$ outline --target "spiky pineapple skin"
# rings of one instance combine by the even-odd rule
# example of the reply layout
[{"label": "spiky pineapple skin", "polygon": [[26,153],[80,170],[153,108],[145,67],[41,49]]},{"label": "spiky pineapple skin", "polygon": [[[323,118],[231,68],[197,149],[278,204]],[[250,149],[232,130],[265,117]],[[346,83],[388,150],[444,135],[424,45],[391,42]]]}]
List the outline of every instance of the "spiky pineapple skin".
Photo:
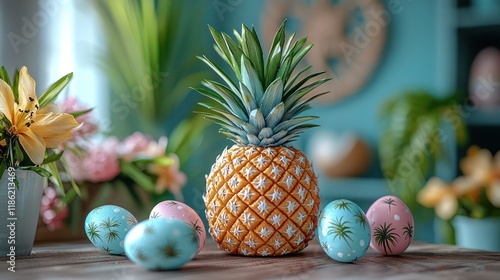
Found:
[{"label": "spiky pineapple skin", "polygon": [[228,253],[249,256],[279,256],[298,252],[305,248],[312,238],[318,222],[319,208],[320,199],[318,193],[317,179],[307,158],[301,151],[291,147],[274,147],[270,148],[256,147],[246,147],[234,145],[230,149],[226,149],[217,158],[206,178],[206,193],[204,197],[206,208],[206,215],[209,223],[210,233],[221,249]]}]

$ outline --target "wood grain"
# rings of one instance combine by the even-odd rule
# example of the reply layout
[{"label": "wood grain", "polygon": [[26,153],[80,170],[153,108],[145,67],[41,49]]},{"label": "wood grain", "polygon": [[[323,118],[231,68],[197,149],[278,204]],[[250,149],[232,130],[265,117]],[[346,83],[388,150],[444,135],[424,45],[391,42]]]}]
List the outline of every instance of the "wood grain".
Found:
[{"label": "wood grain", "polygon": [[500,279],[500,253],[470,250],[448,245],[420,243],[414,242],[406,252],[399,256],[383,256],[370,249],[365,257],[352,264],[339,263],[329,258],[322,250],[315,239],[303,252],[290,256],[267,258],[234,256],[225,254],[217,248],[213,242],[209,242],[198,256],[180,269],[175,271],[148,271],[128,260],[126,256],[114,256],[103,253],[88,243],[78,243],[58,244],[35,247],[31,256],[17,258],[16,263],[16,273],[7,271],[6,258],[1,258],[0,279],[116,279],[125,280],[138,279],[142,280],[157,279],[341,279],[358,278],[372,279],[376,278],[403,279],[421,279],[425,278],[440,279]]}]

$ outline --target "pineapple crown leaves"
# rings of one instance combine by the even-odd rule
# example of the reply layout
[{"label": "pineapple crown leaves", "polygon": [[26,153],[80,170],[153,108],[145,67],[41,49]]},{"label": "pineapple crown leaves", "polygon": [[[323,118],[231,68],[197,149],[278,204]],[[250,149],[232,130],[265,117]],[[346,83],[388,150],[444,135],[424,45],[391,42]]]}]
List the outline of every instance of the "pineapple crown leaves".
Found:
[{"label": "pineapple crown leaves", "polygon": [[214,48],[219,55],[230,67],[237,79],[233,79],[220,66],[205,56],[198,58],[208,65],[227,85],[205,79],[202,84],[205,88],[195,88],[196,91],[212,100],[214,104],[198,103],[207,110],[199,113],[221,126],[220,132],[237,144],[267,147],[284,145],[296,139],[302,131],[317,126],[306,122],[318,118],[314,116],[298,116],[310,107],[310,101],[328,92],[315,94],[306,97],[309,93],[330,79],[326,78],[307,83],[325,72],[320,72],[304,75],[312,67],[308,66],[294,74],[295,69],[301,60],[313,46],[306,44],[306,38],[294,42],[294,33],[285,41],[285,20],[277,32],[270,48],[269,53],[265,62],[262,48],[255,29],[242,25],[241,34],[234,30],[235,41],[228,35],[208,26],[215,43]]}]

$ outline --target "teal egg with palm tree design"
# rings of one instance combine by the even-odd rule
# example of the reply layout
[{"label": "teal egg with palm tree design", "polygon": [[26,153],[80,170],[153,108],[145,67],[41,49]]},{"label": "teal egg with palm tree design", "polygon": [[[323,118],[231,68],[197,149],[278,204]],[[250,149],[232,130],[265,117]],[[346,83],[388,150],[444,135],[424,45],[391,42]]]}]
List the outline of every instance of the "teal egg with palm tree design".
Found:
[{"label": "teal egg with palm tree design", "polygon": [[125,253],[130,260],[139,265],[147,269],[154,270],[172,270],[177,269],[191,260],[198,253],[199,239],[198,234],[194,227],[182,220],[175,218],[158,217],[158,218],[147,220],[140,223],[131,230],[127,235],[125,239]]},{"label": "teal egg with palm tree design", "polygon": [[329,203],[323,210],[319,220],[318,233],[320,244],[322,248],[329,257],[337,261],[345,263],[351,263],[363,257],[366,253],[370,245],[371,233],[371,229],[365,214],[359,206],[351,201],[344,199],[339,199]]},{"label": "teal egg with palm tree design", "polygon": [[124,254],[124,240],[129,230],[137,224],[136,218],[128,211],[120,206],[112,205],[104,205],[96,208],[89,212],[85,220],[84,228],[87,236],[93,245],[101,250],[110,254],[117,255]]}]

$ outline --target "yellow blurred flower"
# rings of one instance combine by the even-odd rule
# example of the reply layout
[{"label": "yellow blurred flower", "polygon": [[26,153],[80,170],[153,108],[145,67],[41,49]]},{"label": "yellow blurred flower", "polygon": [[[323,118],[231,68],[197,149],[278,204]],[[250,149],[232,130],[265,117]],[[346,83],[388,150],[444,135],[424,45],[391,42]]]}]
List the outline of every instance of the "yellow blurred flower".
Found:
[{"label": "yellow blurred flower", "polygon": [[[464,175],[457,178],[452,183],[447,183],[436,177],[430,178],[427,183],[417,196],[417,201],[425,207],[435,208],[436,215],[445,220],[451,219],[460,209],[464,210],[465,214],[479,218],[489,215],[490,208],[500,208],[500,151],[493,156],[491,152],[485,149],[481,149],[477,146],[473,146],[468,149],[466,157],[461,160],[459,165]],[[486,202],[482,196],[484,192],[486,195]]]}]

